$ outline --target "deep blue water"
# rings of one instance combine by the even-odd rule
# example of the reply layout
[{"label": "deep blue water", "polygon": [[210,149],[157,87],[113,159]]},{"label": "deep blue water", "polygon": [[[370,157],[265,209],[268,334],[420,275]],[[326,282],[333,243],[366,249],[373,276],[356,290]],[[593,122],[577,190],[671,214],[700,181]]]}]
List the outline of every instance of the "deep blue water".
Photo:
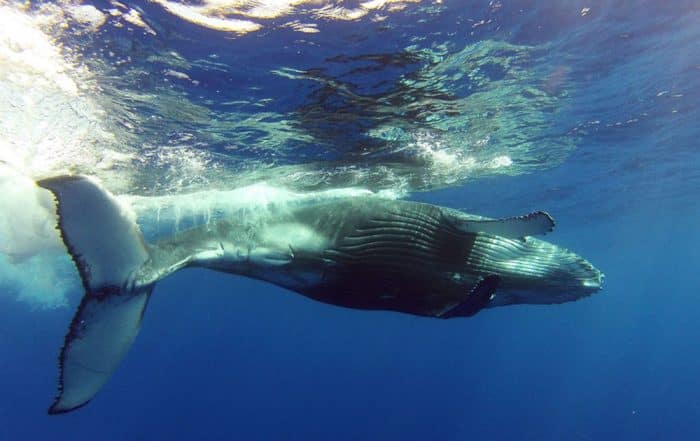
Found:
[{"label": "deep blue water", "polygon": [[[135,3],[158,33],[158,38],[132,37],[127,47],[140,69],[163,70],[136,56],[175,48],[189,61],[216,51],[227,73],[193,67],[188,73],[200,86],[175,86],[177,96],[188,96],[221,117],[231,110],[224,103],[239,98],[250,102],[234,111],[241,117],[255,114],[254,100],[277,97],[268,119],[295,118],[294,133],[278,145],[254,124],[236,141],[247,145],[231,154],[222,138],[237,127],[209,127],[218,137],[207,137],[206,124],[196,119],[180,120],[171,114],[136,133],[137,139],[165,144],[190,130],[201,149],[227,156],[232,172],[246,172],[246,161],[280,165],[305,165],[311,162],[378,165],[409,162],[400,137],[386,141],[366,134],[375,126],[417,126],[425,130],[471,123],[470,115],[450,113],[452,103],[484,86],[398,87],[399,78],[425,75],[426,59],[408,57],[402,50],[414,36],[447,42],[447,54],[457,54],[467,45],[490,39],[537,48],[523,69],[536,73],[534,82],[558,99],[534,107],[542,126],[524,140],[540,146],[527,154],[512,152],[518,172],[486,174],[452,183],[414,169],[410,198],[490,216],[508,216],[544,208],[556,218],[557,230],[546,239],[576,251],[605,272],[604,290],[589,298],[561,305],[508,307],[486,310],[469,319],[440,321],[387,312],[354,311],[321,304],[261,282],[190,268],[158,283],[136,342],[114,376],[88,406],[70,414],[50,417],[44,413],[55,390],[56,355],[81,293],[71,294],[68,307],[38,311],[8,296],[0,296],[0,440],[509,440],[615,440],[700,439],[700,392],[699,316],[700,190],[700,9],[695,2],[515,2],[453,2],[434,13],[399,13],[387,20],[394,28],[381,31],[370,21],[321,22],[318,33],[303,37],[319,46],[295,47],[293,31],[273,28],[233,39],[170,16],[156,3]],[[104,46],[126,51],[126,30],[108,29],[87,42],[84,37],[63,36],[91,57],[98,58]],[[504,119],[493,134],[495,149],[508,155],[517,141]],[[113,72],[100,80],[163,94],[162,85],[128,80]],[[269,73],[279,67],[308,71],[313,80],[290,80]],[[406,103],[432,96],[428,110],[442,115],[436,123]],[[134,186],[155,194],[170,186],[149,185],[145,171]],[[134,113],[154,111],[150,103],[130,102]],[[466,18],[492,17],[493,22],[475,27]],[[124,104],[112,90],[106,87],[104,100]],[[384,54],[379,66],[367,61],[367,54]],[[547,143],[566,145],[575,146],[564,154]],[[388,182],[379,178],[368,185],[386,189]],[[494,66],[489,81],[496,85],[501,75]],[[508,108],[507,95],[494,108]],[[139,119],[116,113],[116,120]],[[353,62],[334,61],[354,54]],[[512,114],[530,118],[522,108]]]}]

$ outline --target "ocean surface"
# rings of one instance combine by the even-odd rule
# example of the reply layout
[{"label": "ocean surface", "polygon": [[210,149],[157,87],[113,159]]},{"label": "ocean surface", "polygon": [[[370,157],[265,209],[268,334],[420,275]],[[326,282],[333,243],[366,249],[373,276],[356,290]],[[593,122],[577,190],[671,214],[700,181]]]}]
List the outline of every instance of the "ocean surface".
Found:
[{"label": "ocean surface", "polygon": [[[700,440],[700,228],[700,4],[696,1],[453,1],[385,0],[337,2],[324,0],[76,1],[0,3],[0,432],[0,440],[635,440]],[[467,319],[442,321],[383,311],[358,311],[321,304],[263,282],[197,269],[181,271],[157,284],[138,338],[113,377],[86,407],[65,415],[46,415],[57,386],[57,355],[82,292],[80,279],[54,228],[53,208],[32,180],[68,173],[93,175],[133,208],[148,240],[224,216],[235,189],[264,187],[302,194],[349,188],[452,207],[484,216],[502,217],[546,209],[558,224],[546,240],[578,252],[606,274],[602,291],[572,304],[495,307]]]}]

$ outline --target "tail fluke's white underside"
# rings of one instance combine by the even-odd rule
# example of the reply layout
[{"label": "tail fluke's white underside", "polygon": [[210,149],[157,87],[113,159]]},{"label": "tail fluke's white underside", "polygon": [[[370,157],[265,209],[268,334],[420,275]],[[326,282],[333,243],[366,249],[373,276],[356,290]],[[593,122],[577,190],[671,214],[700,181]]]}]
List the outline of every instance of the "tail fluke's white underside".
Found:
[{"label": "tail fluke's white underside", "polygon": [[150,258],[139,230],[128,209],[96,182],[83,176],[64,176],[41,181],[37,184],[51,191],[57,200],[58,225],[64,242],[79,271],[85,291],[84,296],[69,328],[59,359],[59,380],[58,395],[49,410],[50,414],[67,412],[83,406],[98,392],[114,371],[131,345],[139,328],[153,285],[141,286],[134,281],[134,274]]}]

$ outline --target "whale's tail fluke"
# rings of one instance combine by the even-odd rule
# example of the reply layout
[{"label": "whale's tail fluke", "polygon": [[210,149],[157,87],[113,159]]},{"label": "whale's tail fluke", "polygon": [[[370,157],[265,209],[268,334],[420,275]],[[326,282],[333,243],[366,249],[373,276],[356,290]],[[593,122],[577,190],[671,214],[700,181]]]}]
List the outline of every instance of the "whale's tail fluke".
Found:
[{"label": "whale's tail fluke", "polygon": [[135,277],[136,272],[149,260],[149,253],[132,213],[113,196],[94,180],[83,176],[63,176],[39,181],[38,185],[52,192],[57,202],[58,227],[64,242],[80,274],[85,293],[67,333],[59,358],[59,378],[58,395],[47,413],[52,414],[68,412],[87,404],[108,379],[131,345],[138,331],[153,285],[140,283]]}]

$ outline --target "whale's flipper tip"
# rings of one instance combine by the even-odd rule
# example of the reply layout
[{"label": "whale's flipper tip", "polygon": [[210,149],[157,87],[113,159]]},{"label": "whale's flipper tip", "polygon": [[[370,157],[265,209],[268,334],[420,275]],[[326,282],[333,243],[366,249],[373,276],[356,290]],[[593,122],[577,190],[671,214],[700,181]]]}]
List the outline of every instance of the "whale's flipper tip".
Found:
[{"label": "whale's flipper tip", "polygon": [[527,236],[534,236],[547,234],[554,229],[555,223],[553,219],[547,212],[541,211],[537,211],[525,215],[498,219],[486,219],[482,220],[466,219],[459,219],[456,226],[461,230],[467,233],[480,233],[511,238],[521,238]]},{"label": "whale's flipper tip", "polygon": [[147,260],[149,255],[132,215],[116,198],[94,180],[83,176],[63,176],[39,181],[38,185],[51,191],[57,200],[58,230],[81,276],[85,293],[66,335],[59,359],[58,395],[47,413],[56,414],[69,412],[85,405],[95,395],[108,379],[131,345],[138,331],[153,285],[137,283],[133,275]]},{"label": "whale's flipper tip", "polygon": [[442,318],[465,317],[471,317],[487,306],[499,285],[501,278],[497,275],[489,275],[480,279],[472,288],[465,300],[444,312],[438,317]]}]

